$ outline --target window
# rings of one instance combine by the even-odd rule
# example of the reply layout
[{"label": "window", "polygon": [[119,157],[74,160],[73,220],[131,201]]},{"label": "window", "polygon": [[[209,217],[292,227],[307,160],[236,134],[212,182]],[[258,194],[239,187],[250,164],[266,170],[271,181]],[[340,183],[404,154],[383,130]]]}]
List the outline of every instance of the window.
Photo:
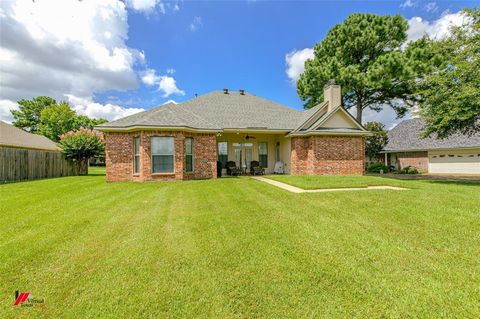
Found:
[{"label": "window", "polygon": [[258,143],[259,151],[259,162],[261,167],[266,168],[268,167],[268,143],[266,142],[260,142]]},{"label": "window", "polygon": [[280,161],[280,142],[277,142],[275,148],[275,161],[278,161],[276,162]]},{"label": "window", "polygon": [[226,168],[227,163],[228,159],[228,155],[227,142],[219,142],[218,145],[218,161],[221,162],[222,168]]},{"label": "window", "polygon": [[174,173],[174,137],[152,137],[151,141],[152,163],[152,173]]},{"label": "window", "polygon": [[140,137],[134,137],[134,174],[138,174],[140,170]]},{"label": "window", "polygon": [[186,138],[185,141],[185,162],[186,172],[193,172],[193,138]]}]

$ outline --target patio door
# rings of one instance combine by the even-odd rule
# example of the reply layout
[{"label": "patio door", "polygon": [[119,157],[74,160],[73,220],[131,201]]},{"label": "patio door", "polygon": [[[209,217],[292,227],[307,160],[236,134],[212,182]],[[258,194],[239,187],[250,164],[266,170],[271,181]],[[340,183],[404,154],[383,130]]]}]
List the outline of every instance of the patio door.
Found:
[{"label": "patio door", "polygon": [[247,171],[247,173],[250,169],[250,165],[253,158],[253,143],[233,143],[234,152],[236,165],[237,167]]}]

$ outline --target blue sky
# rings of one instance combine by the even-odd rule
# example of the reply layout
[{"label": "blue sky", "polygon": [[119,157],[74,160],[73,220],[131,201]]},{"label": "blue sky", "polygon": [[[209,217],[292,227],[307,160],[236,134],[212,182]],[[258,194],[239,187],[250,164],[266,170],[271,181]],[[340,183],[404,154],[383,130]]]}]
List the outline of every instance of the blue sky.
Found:
[{"label": "blue sky", "polygon": [[[467,2],[436,2],[439,8],[434,12],[429,12],[423,7],[427,4],[419,2],[415,7],[400,7],[402,2],[390,1],[282,1],[278,2],[268,1],[204,1],[190,2],[186,1],[180,4],[181,9],[177,11],[167,11],[164,15],[136,13],[129,14],[129,46],[143,49],[148,59],[148,66],[158,70],[176,69],[174,74],[178,87],[186,92],[185,96],[172,96],[165,99],[154,88],[142,87],[138,91],[113,95],[120,98],[139,97],[146,103],[140,107],[151,107],[171,98],[177,101],[181,101],[192,98],[195,93],[201,94],[225,87],[236,90],[243,88],[253,93],[293,107],[302,108],[302,102],[298,97],[294,86],[285,73],[285,55],[289,52],[310,47],[321,41],[330,28],[344,20],[350,13],[361,12],[381,14],[400,14],[408,19],[414,16],[420,16],[427,20],[435,20],[446,10],[457,12],[460,8],[473,5]],[[193,32],[189,27],[196,17],[200,17],[201,22]],[[103,94],[98,98],[105,103],[111,94]]]},{"label": "blue sky", "polygon": [[[38,42],[35,48],[21,48],[15,41],[1,40],[3,51],[22,58],[19,69],[31,60],[31,74],[24,75],[32,81],[31,90],[10,90],[16,83],[1,78],[0,105],[0,118],[9,118],[5,108],[14,106],[17,99],[43,94],[69,100],[77,111],[91,116],[115,118],[158,105],[172,99],[179,102],[192,98],[195,93],[202,94],[226,87],[233,90],[243,89],[263,97],[297,108],[302,108],[302,101],[298,98],[293,80],[301,70],[305,57],[311,55],[311,48],[323,39],[328,30],[354,12],[366,12],[378,14],[400,14],[408,20],[411,28],[409,38],[415,38],[420,34],[445,33],[445,21],[454,20],[460,9],[478,4],[472,1],[194,1],[162,2],[158,0],[128,0],[124,4],[115,0],[107,0],[101,4],[69,3],[51,13],[47,3],[41,1],[31,4],[1,5],[8,18],[2,18],[2,26],[5,30],[10,26],[25,27],[26,41]],[[68,77],[46,87],[45,79],[37,77],[39,67],[50,67],[53,79],[56,69],[61,74],[68,72]],[[60,67],[62,51],[67,44],[71,45],[68,55],[74,50],[79,56],[79,65],[66,69]],[[46,48],[58,50],[59,62],[39,61],[37,51]],[[393,121],[392,114],[372,115],[368,119],[378,118],[390,125]],[[64,20],[62,25],[49,25],[51,19],[60,19],[60,15],[74,18]],[[36,37],[34,26],[42,28],[47,36]],[[8,70],[0,69],[0,76],[16,70],[12,65]],[[89,29],[88,36],[83,36],[82,29]],[[291,64],[286,63],[286,57],[290,52]],[[105,49],[108,54],[102,57],[100,49]],[[115,18],[104,19],[108,12]],[[103,73],[86,72],[101,69]],[[106,13],[99,19],[98,12]],[[61,28],[69,30],[62,33]]]}]

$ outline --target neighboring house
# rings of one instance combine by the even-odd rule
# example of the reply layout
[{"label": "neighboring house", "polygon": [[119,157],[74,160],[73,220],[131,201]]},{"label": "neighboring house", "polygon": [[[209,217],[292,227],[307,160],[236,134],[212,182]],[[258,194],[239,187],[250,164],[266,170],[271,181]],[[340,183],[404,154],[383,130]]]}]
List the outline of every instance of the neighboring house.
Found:
[{"label": "neighboring house", "polygon": [[303,112],[256,96],[245,91],[233,92],[226,89],[200,96],[180,104],[171,103],[95,127],[105,133],[107,181],[174,179],[216,178],[217,173],[217,159],[224,168],[227,161],[234,161],[237,167],[245,171],[249,170],[251,161],[259,161],[268,173],[272,173],[276,162],[284,162],[286,173],[297,174],[364,174],[364,137],[369,134],[341,105],[341,90],[339,85],[328,85],[324,90],[325,101],[316,107]]},{"label": "neighboring house", "polygon": [[43,136],[29,133],[4,122],[0,121],[0,182],[18,181],[32,179],[55,177],[63,176],[78,175],[76,166],[72,162],[65,159],[56,143]]},{"label": "neighboring house", "polygon": [[383,151],[385,154],[385,163],[401,169],[407,166],[416,167],[419,171],[431,173],[480,174],[480,133],[470,136],[460,134],[456,134],[444,139],[438,139],[433,136],[428,138],[420,138],[421,132],[424,128],[424,124],[421,119],[417,118],[401,122],[389,132],[389,140]]}]

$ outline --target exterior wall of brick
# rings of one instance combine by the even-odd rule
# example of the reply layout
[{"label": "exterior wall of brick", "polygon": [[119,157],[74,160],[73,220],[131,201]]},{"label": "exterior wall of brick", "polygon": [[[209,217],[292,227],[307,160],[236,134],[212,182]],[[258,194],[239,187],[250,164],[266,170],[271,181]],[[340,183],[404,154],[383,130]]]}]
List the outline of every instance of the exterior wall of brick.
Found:
[{"label": "exterior wall of brick", "polygon": [[306,137],[293,137],[291,141],[291,174],[296,175],[335,175],[346,174],[363,175],[364,169],[365,146],[363,137],[347,136],[310,136]]},{"label": "exterior wall of brick", "polygon": [[428,165],[429,161],[428,156],[428,152],[425,151],[421,152],[411,152],[397,153],[397,158],[398,168],[402,169],[408,166],[414,167],[421,172],[428,172]]},{"label": "exterior wall of brick", "polygon": [[[137,132],[109,132],[105,134],[106,144],[106,163],[107,181],[141,181],[164,180],[176,180],[206,178],[216,178],[216,163],[217,159],[216,148],[216,134],[202,134],[173,131],[169,132],[163,131],[139,131]],[[174,157],[174,173],[152,173],[151,150],[151,136],[169,136],[174,137],[175,152]],[[184,141],[186,137],[192,137],[194,148],[194,173],[185,172],[185,154]],[[140,170],[138,174],[134,174],[133,169],[133,141],[134,137],[140,137]]]}]

